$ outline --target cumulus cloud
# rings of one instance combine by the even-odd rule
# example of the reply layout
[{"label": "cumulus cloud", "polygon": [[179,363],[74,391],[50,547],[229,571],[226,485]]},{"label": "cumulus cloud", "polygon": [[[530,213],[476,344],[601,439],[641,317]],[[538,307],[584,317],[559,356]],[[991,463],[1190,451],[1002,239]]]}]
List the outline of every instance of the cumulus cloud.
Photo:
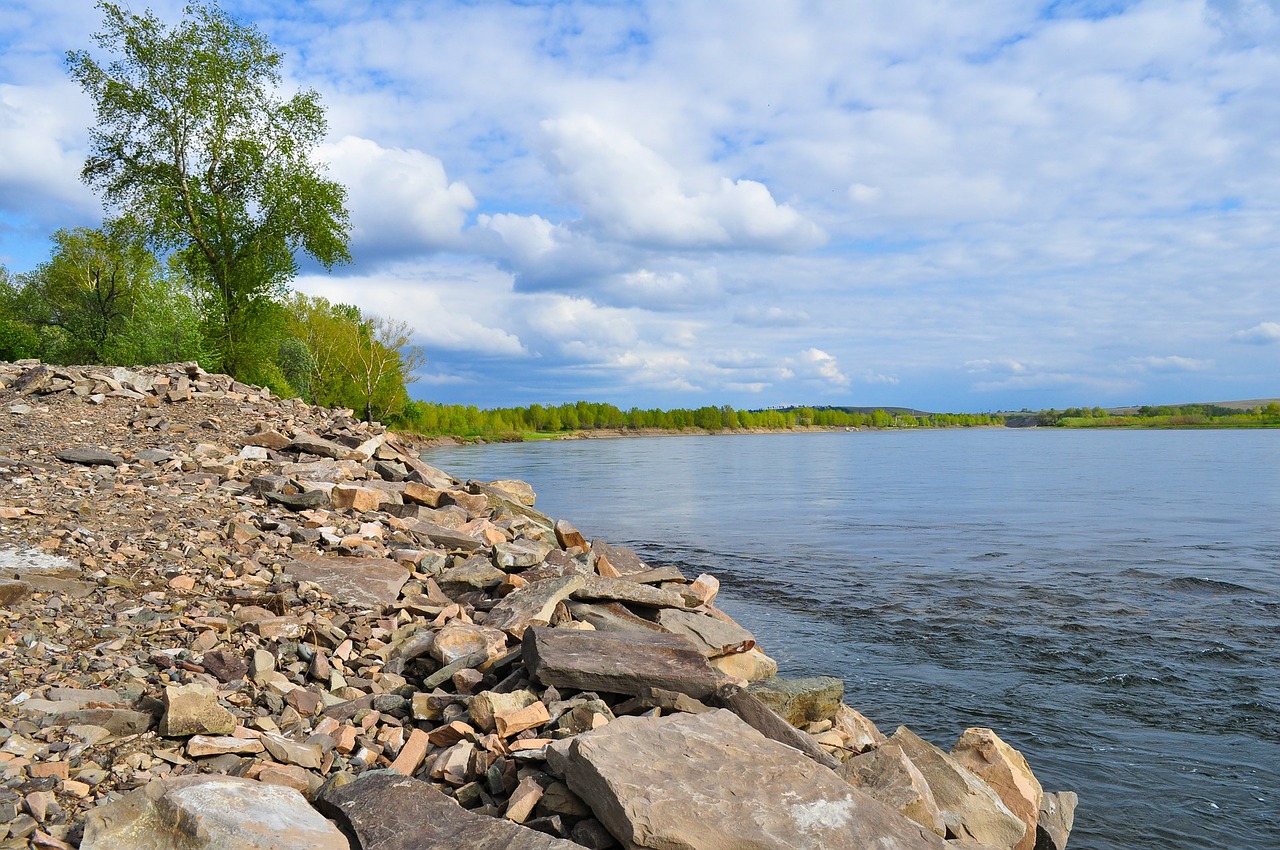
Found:
[{"label": "cumulus cloud", "polygon": [[317,160],[329,163],[332,176],[347,187],[354,251],[401,254],[457,247],[468,214],[476,205],[476,199],[465,183],[449,180],[441,160],[420,150],[384,147],[375,141],[354,136],[346,136],[337,142],[321,145],[316,152]]},{"label": "cumulus cloud", "polygon": [[1233,335],[1233,339],[1242,342],[1257,344],[1271,344],[1280,342],[1280,323],[1272,322],[1262,322],[1254,326],[1238,331]]},{"label": "cumulus cloud", "polygon": [[836,358],[826,352],[816,348],[809,348],[798,355],[794,360],[797,373],[805,377],[817,378],[833,387],[848,387],[851,382],[850,378],[842,372]]},{"label": "cumulus cloud", "polygon": [[592,117],[580,114],[542,121],[544,157],[571,201],[581,207],[588,223],[610,238],[629,243],[674,248],[751,248],[791,251],[815,247],[826,238],[820,229],[789,205],[777,203],[765,185],[749,179],[683,174],[655,151],[621,129],[604,125]]}]

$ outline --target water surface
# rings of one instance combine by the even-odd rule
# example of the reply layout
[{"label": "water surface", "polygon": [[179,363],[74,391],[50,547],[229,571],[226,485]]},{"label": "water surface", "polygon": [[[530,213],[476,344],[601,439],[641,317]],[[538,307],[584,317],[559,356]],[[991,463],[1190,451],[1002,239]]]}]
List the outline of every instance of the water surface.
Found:
[{"label": "water surface", "polygon": [[428,460],[462,477],[527,479],[535,488],[541,511],[571,521],[589,536],[631,545],[653,565],[677,564],[690,576],[709,571],[722,580],[721,606],[754,632],[785,675],[838,675],[846,681],[847,701],[889,732],[902,723],[948,750],[965,726],[988,725],[1025,754],[1047,790],[1076,789],[1082,798],[1070,847],[1085,850],[1144,848],[1280,848],[1280,433],[1272,431],[1093,431],[977,429],[566,441],[431,450]]}]

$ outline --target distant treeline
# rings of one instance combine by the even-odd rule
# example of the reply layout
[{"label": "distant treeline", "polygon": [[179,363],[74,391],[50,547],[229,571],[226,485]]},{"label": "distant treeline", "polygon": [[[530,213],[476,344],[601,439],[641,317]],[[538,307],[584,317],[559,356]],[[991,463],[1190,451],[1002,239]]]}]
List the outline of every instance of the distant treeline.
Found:
[{"label": "distant treeline", "polygon": [[1053,409],[1039,411],[1037,423],[1043,426],[1084,428],[1123,427],[1267,427],[1280,426],[1280,404],[1273,401],[1264,406],[1242,409],[1210,404],[1174,406],[1142,406],[1135,413],[1117,414],[1098,408],[1071,408],[1061,411]]},{"label": "distant treeline", "polygon": [[589,430],[671,430],[700,429],[712,432],[739,429],[766,429],[777,430],[811,426],[900,428],[923,427],[963,427],[1004,424],[1001,417],[988,414],[895,414],[880,410],[866,413],[828,407],[814,408],[809,407],[761,410],[736,410],[730,406],[706,406],[694,409],[621,409],[611,404],[582,401],[555,406],[535,404],[531,406],[485,409],[474,406],[412,401],[392,421],[393,427],[426,435],[451,435],[471,437],[515,438],[528,434],[549,434]]}]

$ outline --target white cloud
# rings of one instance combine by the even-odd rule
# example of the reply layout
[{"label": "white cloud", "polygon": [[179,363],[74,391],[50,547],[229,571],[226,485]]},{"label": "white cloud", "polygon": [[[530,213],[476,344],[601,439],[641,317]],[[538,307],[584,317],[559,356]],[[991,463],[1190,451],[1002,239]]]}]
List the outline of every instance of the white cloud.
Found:
[{"label": "white cloud", "polygon": [[1274,322],[1262,322],[1252,327],[1238,331],[1232,337],[1238,341],[1257,344],[1268,344],[1280,342],[1280,323]]},{"label": "white cloud", "polygon": [[442,161],[419,150],[384,147],[373,140],[346,135],[336,143],[321,145],[316,152],[316,159],[330,164],[331,175],[348,188],[348,208],[351,214],[353,250],[395,254],[457,247],[469,211],[476,206],[476,201],[466,183],[448,180]]},{"label": "white cloud", "polygon": [[1213,361],[1171,355],[1169,356],[1155,356],[1135,357],[1128,360],[1129,365],[1140,370],[1148,371],[1173,373],[1178,372],[1193,372],[1206,370],[1213,365]]},{"label": "white cloud", "polygon": [[841,371],[836,358],[826,352],[816,348],[809,348],[798,355],[794,360],[798,374],[805,377],[817,378],[834,387],[848,387],[851,382],[850,378]]},{"label": "white cloud", "polygon": [[546,160],[571,200],[582,208],[587,223],[611,238],[630,243],[677,248],[754,248],[778,250],[801,250],[819,245],[826,238],[820,229],[787,204],[778,204],[764,185],[756,181],[703,174],[682,174],[660,155],[623,130],[606,126],[590,116],[579,114],[541,122]]},{"label": "white cloud", "polygon": [[735,312],[733,316],[733,321],[740,324],[758,327],[802,327],[810,324],[811,320],[809,313],[802,309],[774,306],[750,305]]}]

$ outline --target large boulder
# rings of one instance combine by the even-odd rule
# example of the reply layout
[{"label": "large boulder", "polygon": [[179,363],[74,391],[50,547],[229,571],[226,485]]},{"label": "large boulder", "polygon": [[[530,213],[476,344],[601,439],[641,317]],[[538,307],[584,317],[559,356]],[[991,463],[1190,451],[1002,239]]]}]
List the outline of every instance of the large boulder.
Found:
[{"label": "large boulder", "polygon": [[1026,833],[1015,846],[1015,850],[1033,850],[1036,842],[1037,827],[1043,790],[1022,754],[998,737],[995,732],[988,728],[974,727],[965,730],[952,750],[951,756],[985,781],[997,794],[1005,805],[1026,824]]},{"label": "large boulder", "polygon": [[939,748],[922,739],[904,726],[900,726],[888,742],[898,745],[924,776],[942,813],[948,836],[959,839],[971,839],[996,850],[1012,850],[1023,838],[1026,827],[1021,818],[1011,812],[992,789],[976,775]]},{"label": "large boulder", "polygon": [[151,783],[89,813],[80,850],[280,850],[284,848],[307,848],[311,850],[350,850],[350,843],[337,827],[320,815],[297,790],[229,776],[193,775]]},{"label": "large boulder", "polygon": [[377,609],[395,602],[410,573],[396,561],[383,558],[365,558],[326,555],[301,558],[287,564],[283,571],[297,579],[314,583],[339,602]]},{"label": "large boulder", "polygon": [[888,744],[846,761],[837,771],[845,780],[940,836],[945,836],[945,822],[925,778],[898,746]]},{"label": "large boulder", "polygon": [[1034,850],[1065,850],[1069,836],[1074,823],[1074,815],[1079,799],[1075,792],[1065,791],[1043,794],[1037,826],[1037,839]]},{"label": "large boulder", "polygon": [[700,714],[676,714],[666,717],[624,717],[548,748],[548,763],[625,847],[718,850],[724,848],[853,850],[874,847],[884,850],[940,850],[946,846],[941,839],[867,795],[793,749],[764,737],[729,711],[719,710]]}]

